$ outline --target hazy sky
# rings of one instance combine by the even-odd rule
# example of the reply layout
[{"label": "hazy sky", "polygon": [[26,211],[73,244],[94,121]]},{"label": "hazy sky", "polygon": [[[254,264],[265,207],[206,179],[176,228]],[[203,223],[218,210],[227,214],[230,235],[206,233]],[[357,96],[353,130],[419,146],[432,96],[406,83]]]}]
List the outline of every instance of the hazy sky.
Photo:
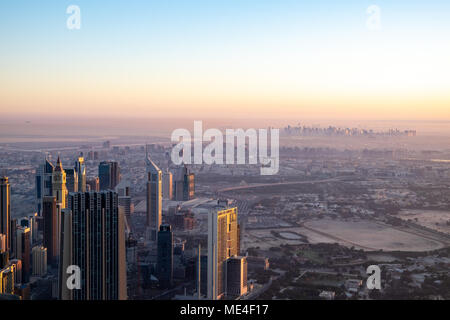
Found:
[{"label": "hazy sky", "polygon": [[[232,0],[102,1],[96,0],[46,1],[0,0],[0,109],[3,116],[39,115],[71,116],[170,117],[287,118],[396,119],[429,119],[450,120],[450,0],[376,0],[366,1]],[[81,30],[70,30],[66,28],[67,7],[73,4],[81,8]],[[366,8],[376,4],[381,10],[381,31],[370,30],[366,25],[369,15]]]}]

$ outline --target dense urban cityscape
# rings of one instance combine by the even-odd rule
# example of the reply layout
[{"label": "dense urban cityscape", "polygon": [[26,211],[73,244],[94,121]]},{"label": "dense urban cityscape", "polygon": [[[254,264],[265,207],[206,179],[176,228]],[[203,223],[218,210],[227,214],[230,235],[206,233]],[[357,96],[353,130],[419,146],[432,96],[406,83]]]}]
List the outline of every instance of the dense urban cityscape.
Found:
[{"label": "dense urban cityscape", "polygon": [[[377,137],[385,142],[386,149],[357,148],[358,144],[367,145],[359,137],[351,136],[355,149],[314,147],[314,137],[310,147],[297,147],[295,137],[288,137],[280,148],[280,173],[272,176],[259,176],[259,165],[173,165],[170,156],[173,145],[169,142],[128,144],[118,138],[117,144],[107,141],[62,147],[65,143],[45,149],[27,149],[20,143],[3,143],[1,169],[1,262],[2,296],[20,299],[164,299],[243,299],[449,299],[450,202],[450,150],[435,150],[388,147],[395,139],[419,139],[414,136]],[[382,269],[382,290],[370,290],[365,286],[367,266],[376,264]],[[81,275],[79,289],[69,289],[70,266],[79,266]]]},{"label": "dense urban cityscape", "polygon": [[430,315],[450,300],[450,65],[450,0],[367,1],[243,0],[151,0],[103,1],[1,0],[0,9],[0,312],[3,318],[47,316],[80,318],[117,316],[180,319],[225,319],[236,318],[277,319],[283,317],[363,317],[388,314],[402,319],[422,308]]}]

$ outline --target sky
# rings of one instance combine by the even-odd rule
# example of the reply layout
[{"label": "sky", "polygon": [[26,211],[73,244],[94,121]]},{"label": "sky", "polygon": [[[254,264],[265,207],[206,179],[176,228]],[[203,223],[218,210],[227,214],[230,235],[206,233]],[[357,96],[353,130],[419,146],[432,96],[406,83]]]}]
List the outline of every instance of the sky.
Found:
[{"label": "sky", "polygon": [[[42,1],[2,0],[0,6],[0,113],[3,118],[61,117],[88,118],[114,117],[119,119],[132,118],[235,118],[294,119],[307,118],[399,120],[450,120],[450,0],[388,0],[355,1],[233,0],[102,1],[96,0]],[[68,30],[66,8],[72,4],[80,7],[81,29]],[[380,9],[379,29],[375,30],[366,24],[373,14],[366,12],[373,4]]]}]

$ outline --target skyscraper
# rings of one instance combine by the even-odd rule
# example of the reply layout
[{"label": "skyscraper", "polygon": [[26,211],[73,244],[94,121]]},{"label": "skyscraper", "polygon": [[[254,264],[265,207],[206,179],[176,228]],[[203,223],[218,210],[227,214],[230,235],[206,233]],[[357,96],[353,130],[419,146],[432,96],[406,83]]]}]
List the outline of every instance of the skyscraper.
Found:
[{"label": "skyscraper", "polygon": [[22,283],[23,279],[22,280],[23,275],[22,260],[18,259],[13,259],[9,261],[8,266],[13,266],[14,268],[14,283],[17,285]]},{"label": "skyscraper", "polygon": [[183,200],[186,201],[194,199],[195,195],[195,177],[194,173],[188,172],[187,171],[183,178]]},{"label": "skyscraper", "polygon": [[108,162],[104,161],[99,164],[98,171],[100,190],[106,190],[110,189],[111,183],[111,167],[110,162]]},{"label": "skyscraper", "polygon": [[99,164],[98,175],[99,173],[99,180],[100,190],[113,190],[119,184],[120,180],[120,169],[118,163],[113,161],[104,161]]},{"label": "skyscraper", "polygon": [[7,251],[4,251],[0,252],[0,269],[1,269],[7,266],[9,261],[9,252]]},{"label": "skyscraper", "polygon": [[31,230],[31,241],[32,245],[39,240],[39,231],[38,220],[42,218],[43,217],[39,217],[37,213],[33,213],[35,214],[31,215],[27,218],[22,218],[20,221],[20,225],[25,227],[29,227]]},{"label": "skyscraper", "polygon": [[205,254],[200,256],[200,262],[196,262],[200,264],[200,268],[199,269],[197,264],[197,289],[197,293],[199,297],[204,296],[206,297],[208,293],[207,286],[208,288],[208,256]]},{"label": "skyscraper", "polygon": [[157,250],[157,276],[159,281],[160,287],[165,288],[170,288],[173,284],[173,234],[172,229],[170,225],[161,225],[158,233]]},{"label": "skyscraper", "polygon": [[94,177],[87,179],[86,184],[88,189],[89,186],[89,190],[85,190],[88,191],[92,191],[96,192],[100,191],[100,184],[99,177]]},{"label": "skyscraper", "polygon": [[78,175],[76,170],[74,169],[76,168],[67,168],[69,169],[65,169],[66,175],[66,185],[68,192],[78,192]]},{"label": "skyscraper", "polygon": [[47,264],[50,265],[56,266],[57,262],[57,257],[59,256],[59,252],[57,250],[58,230],[57,221],[58,223],[57,214],[57,208],[56,197],[44,197],[42,214],[44,222],[43,239],[43,244],[47,249]]},{"label": "skyscraper", "polygon": [[16,231],[17,229],[17,219],[10,219],[10,227],[9,231],[10,231],[9,235],[10,247],[10,258],[14,258],[17,251],[16,245],[17,245],[16,237],[17,237]]},{"label": "skyscraper", "polygon": [[10,186],[7,177],[1,177],[0,180],[0,233],[5,235],[6,239],[5,238],[6,244],[6,251],[10,250],[11,246],[10,230],[11,226],[10,197]]},{"label": "skyscraper", "polygon": [[173,176],[171,172],[167,170],[163,174],[163,198],[168,200],[172,200],[173,198]]},{"label": "skyscraper", "polygon": [[36,238],[38,231],[37,229],[36,214],[28,217],[23,217],[19,219],[18,224],[19,226],[23,227],[30,228],[31,245],[32,245]]},{"label": "skyscraper", "polygon": [[44,196],[53,196],[52,187],[52,178],[54,167],[46,156],[44,163],[39,166],[36,171],[36,182],[35,180],[36,188],[36,199],[35,197],[36,205],[36,210],[39,215],[41,214],[42,206],[42,201]]},{"label": "skyscraper", "polygon": [[208,216],[208,291],[208,299],[214,300],[223,298],[226,292],[226,263],[227,259],[237,255],[237,243],[238,239],[237,232],[237,207],[228,208],[228,205],[221,201],[218,201],[218,205]]},{"label": "skyscraper", "polygon": [[30,257],[31,253],[30,249],[31,243],[31,235],[30,228],[26,228],[18,226],[16,232],[16,246],[15,258],[22,260],[22,282],[26,283],[29,281],[30,269]]},{"label": "skyscraper", "polygon": [[182,166],[175,172],[173,186],[175,200],[180,201],[186,201],[194,199],[195,195],[195,175],[189,171],[186,166]]},{"label": "skyscraper", "polygon": [[85,192],[86,190],[86,169],[83,155],[82,152],[75,163],[75,170],[77,174],[78,178],[78,191],[81,192]]},{"label": "skyscraper", "polygon": [[162,173],[160,169],[156,165],[149,157],[146,151],[146,160],[147,182],[146,198],[147,204],[147,227],[150,228],[151,236],[151,241],[157,241],[157,232],[159,231],[162,220]]},{"label": "skyscraper", "polygon": [[14,294],[14,285],[15,281],[14,280],[14,276],[15,270],[14,265],[12,265],[0,270],[0,294]]},{"label": "skyscraper", "polygon": [[66,199],[67,195],[66,182],[66,174],[63,168],[59,157],[58,157],[56,166],[55,166],[52,177],[52,194],[56,199],[56,203],[59,204],[62,209],[66,207]]},{"label": "skyscraper", "polygon": [[6,243],[7,245],[6,235],[0,233],[0,253],[2,253],[6,251],[7,251],[7,247]]},{"label": "skyscraper", "polygon": [[35,246],[32,250],[32,267],[33,275],[38,276],[42,276],[46,274],[47,272],[47,250],[45,247],[39,246]]},{"label": "skyscraper", "polygon": [[120,173],[120,168],[118,162],[112,161],[111,164],[111,187],[109,187],[113,190],[119,183],[121,178]]},{"label": "skyscraper", "polygon": [[226,263],[226,289],[225,291],[228,298],[234,299],[243,295],[247,293],[247,262],[246,257],[239,256],[235,256],[229,258]]},{"label": "skyscraper", "polygon": [[131,215],[132,207],[132,202],[130,194],[130,190],[129,186],[124,188],[120,188],[118,191],[119,196],[118,197],[119,207],[123,207],[124,212],[125,216],[129,217]]},{"label": "skyscraper", "polygon": [[[102,191],[100,192],[81,192],[69,194],[68,208],[62,212],[61,233],[60,293],[61,299],[88,300],[107,300],[126,299],[126,274],[124,218],[118,209],[118,202],[117,193],[110,191]],[[75,265],[79,267],[81,272],[81,289],[69,290],[66,285],[68,275],[66,271],[69,265]]]}]

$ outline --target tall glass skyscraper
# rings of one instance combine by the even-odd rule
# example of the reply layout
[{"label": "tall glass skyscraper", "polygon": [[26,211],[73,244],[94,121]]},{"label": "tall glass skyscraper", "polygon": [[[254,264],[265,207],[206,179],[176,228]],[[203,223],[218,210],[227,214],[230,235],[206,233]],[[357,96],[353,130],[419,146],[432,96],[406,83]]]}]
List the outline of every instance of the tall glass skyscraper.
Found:
[{"label": "tall glass skyscraper", "polygon": [[36,171],[36,178],[35,182],[36,186],[36,199],[35,197],[36,205],[36,210],[40,216],[42,209],[42,202],[44,196],[52,196],[53,191],[52,188],[52,178],[54,167],[50,160],[46,157],[43,164],[38,167]]},{"label": "tall glass skyscraper", "polygon": [[8,177],[1,177],[0,180],[0,234],[5,235],[5,241],[6,251],[9,251],[11,247],[11,223],[10,200],[10,187]]},{"label": "tall glass skyscraper", "polygon": [[208,283],[207,287],[208,293],[208,299],[213,300],[222,299],[226,292],[226,262],[228,258],[238,255],[238,230],[237,207],[231,207],[219,200],[217,207],[208,215]]},{"label": "tall glass skyscraper", "polygon": [[160,287],[165,288],[170,288],[173,284],[173,234],[172,229],[170,225],[161,225],[158,233],[157,248],[157,276],[159,281]]},{"label": "tall glass skyscraper", "polygon": [[66,187],[66,174],[63,168],[59,157],[58,157],[56,166],[55,166],[52,177],[52,195],[56,198],[56,202],[60,207],[62,209],[66,207],[67,188]]},{"label": "tall glass skyscraper", "polygon": [[78,192],[78,175],[75,169],[76,168],[67,168],[69,169],[65,169],[66,175],[66,185],[68,192]]},{"label": "tall glass skyscraper", "polygon": [[178,201],[187,201],[191,200],[195,198],[195,175],[189,171],[185,165],[178,168],[175,173],[173,177],[173,197]]},{"label": "tall glass skyscraper", "polygon": [[42,214],[44,222],[43,239],[43,243],[45,248],[47,248],[47,265],[51,265],[56,266],[57,262],[57,257],[59,256],[59,252],[57,252],[57,242],[58,238],[57,231],[58,233],[57,216],[57,202],[56,197],[49,197],[45,196],[43,201],[43,205]]},{"label": "tall glass skyscraper", "polygon": [[15,239],[16,243],[15,248],[16,249],[15,256],[16,259],[20,259],[22,262],[22,272],[21,281],[26,284],[29,280],[30,272],[30,263],[31,247],[30,249],[31,241],[31,233],[30,228],[27,228],[19,226],[16,229],[16,235]]},{"label": "tall glass skyscraper", "polygon": [[120,169],[118,163],[114,161],[104,161],[99,164],[98,170],[100,190],[113,190],[119,184],[120,180]]},{"label": "tall glass skyscraper", "polygon": [[[109,300],[126,299],[126,286],[125,233],[123,213],[118,210],[118,196],[116,192],[110,191],[102,191],[100,192],[87,192],[69,193],[67,210],[63,210],[61,221],[61,233],[60,293],[61,299],[74,300]],[[66,285],[68,277],[67,268],[72,265],[79,266],[81,274],[81,289],[71,290]]]},{"label": "tall glass skyscraper", "polygon": [[83,155],[82,152],[75,163],[75,171],[77,172],[78,180],[78,191],[81,192],[85,192],[86,190],[86,169]]},{"label": "tall glass skyscraper", "polygon": [[156,165],[149,157],[146,151],[146,160],[147,182],[146,198],[147,204],[147,218],[146,222],[147,226],[150,230],[151,235],[150,236],[152,241],[157,241],[157,234],[160,228],[162,220],[162,171]]}]

